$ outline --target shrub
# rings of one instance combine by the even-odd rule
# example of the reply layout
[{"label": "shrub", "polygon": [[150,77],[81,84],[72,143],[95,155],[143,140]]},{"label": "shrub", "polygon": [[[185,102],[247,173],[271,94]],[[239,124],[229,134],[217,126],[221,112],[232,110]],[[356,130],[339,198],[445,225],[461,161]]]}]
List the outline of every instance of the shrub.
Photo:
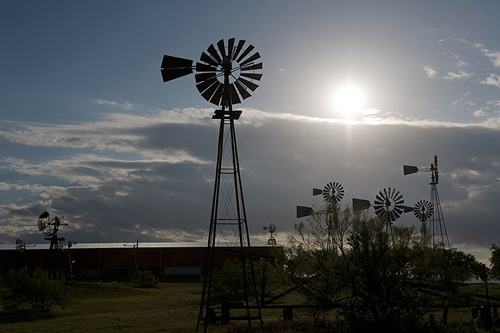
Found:
[{"label": "shrub", "polygon": [[149,271],[139,271],[138,273],[133,276],[132,280],[134,287],[139,288],[157,288],[158,286],[158,279]]},{"label": "shrub", "polygon": [[4,282],[7,291],[3,298],[4,309],[11,312],[15,312],[25,310],[34,310],[35,316],[48,314],[53,306],[58,306],[65,307],[67,300],[67,288],[64,281],[51,279],[48,272],[38,268],[31,273],[26,269],[16,270],[12,270],[7,273],[5,277]]}]

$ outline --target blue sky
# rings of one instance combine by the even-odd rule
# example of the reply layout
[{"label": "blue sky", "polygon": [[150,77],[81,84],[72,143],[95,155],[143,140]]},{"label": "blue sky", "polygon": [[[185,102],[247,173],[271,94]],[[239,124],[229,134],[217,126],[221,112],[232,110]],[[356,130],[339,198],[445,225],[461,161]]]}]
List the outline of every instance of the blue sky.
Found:
[{"label": "blue sky", "polygon": [[[499,3],[494,1],[263,1],[240,3],[230,1],[193,2],[145,1],[1,1],[0,16],[0,243],[13,243],[17,237],[29,242],[42,242],[35,220],[42,211],[67,218],[68,226],[61,227],[60,236],[81,241],[205,241],[209,222],[217,137],[217,123],[210,118],[215,107],[198,95],[192,75],[163,84],[159,67],[164,54],[198,60],[202,51],[222,38],[244,39],[258,49],[264,63],[263,77],[254,95],[238,106],[244,113],[236,125],[250,232],[256,241],[268,239],[261,226],[276,223],[278,240],[284,241],[296,222],[295,205],[321,205],[320,197],[312,197],[311,189],[336,180],[346,189],[343,204],[349,204],[352,197],[371,199],[384,187],[397,187],[408,206],[430,196],[429,174],[402,176],[403,163],[429,167],[435,154],[439,156],[441,202],[451,244],[485,261],[492,243],[500,243],[500,226],[496,207],[500,198],[500,74]],[[346,84],[356,86],[364,95],[364,108],[349,118],[332,106],[332,95]],[[407,213],[397,223],[419,227],[419,220]]]}]

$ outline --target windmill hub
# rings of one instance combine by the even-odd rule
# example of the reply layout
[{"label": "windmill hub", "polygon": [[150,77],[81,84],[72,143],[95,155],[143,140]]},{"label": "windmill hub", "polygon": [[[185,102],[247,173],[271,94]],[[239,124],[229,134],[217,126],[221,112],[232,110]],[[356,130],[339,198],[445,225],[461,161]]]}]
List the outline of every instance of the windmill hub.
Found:
[{"label": "windmill hub", "polygon": [[223,71],[226,76],[230,75],[232,68],[232,61],[230,57],[226,56],[224,56],[223,59],[222,67]]}]

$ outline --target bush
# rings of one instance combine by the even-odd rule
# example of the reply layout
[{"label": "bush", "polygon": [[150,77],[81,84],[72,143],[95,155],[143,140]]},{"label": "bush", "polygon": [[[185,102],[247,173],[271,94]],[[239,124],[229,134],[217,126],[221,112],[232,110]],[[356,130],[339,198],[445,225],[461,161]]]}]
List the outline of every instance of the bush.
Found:
[{"label": "bush", "polygon": [[7,290],[2,300],[5,309],[9,312],[17,312],[25,310],[33,311],[36,316],[44,315],[48,314],[53,306],[58,306],[65,307],[67,300],[67,288],[64,281],[51,279],[48,272],[38,268],[31,273],[26,269],[16,270],[12,270],[7,273],[4,279],[4,284]]},{"label": "bush", "polygon": [[149,271],[141,271],[139,272],[133,276],[132,280],[134,287],[139,288],[157,288],[158,286],[158,279]]}]

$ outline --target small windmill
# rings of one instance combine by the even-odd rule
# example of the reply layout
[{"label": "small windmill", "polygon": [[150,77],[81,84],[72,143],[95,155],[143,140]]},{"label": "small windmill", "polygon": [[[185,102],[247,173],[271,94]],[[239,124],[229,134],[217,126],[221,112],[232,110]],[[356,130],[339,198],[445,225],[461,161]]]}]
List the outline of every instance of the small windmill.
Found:
[{"label": "small windmill", "polygon": [[264,226],[263,229],[264,230],[268,230],[270,234],[270,238],[268,240],[268,245],[276,246],[276,240],[273,236],[273,234],[276,230],[276,225],[272,223],[271,222],[268,226]]},{"label": "small windmill", "polygon": [[49,249],[59,249],[60,245],[64,244],[59,242],[65,242],[65,238],[58,238],[57,234],[61,225],[67,225],[67,223],[61,223],[61,219],[56,216],[52,218],[48,217],[51,215],[45,210],[39,217],[37,222],[38,230],[39,231],[50,237],[45,237],[46,240],[50,240],[50,245]]},{"label": "small windmill", "polygon": [[434,160],[431,164],[430,168],[420,167],[409,165],[403,165],[403,174],[408,175],[422,171],[431,173],[431,181],[429,185],[431,186],[431,198],[430,200],[432,208],[432,213],[429,217],[428,228],[430,234],[432,246],[434,247],[439,246],[450,248],[450,245],[445,222],[440,202],[437,186],[439,182],[438,162],[437,155],[435,155]]},{"label": "small windmill", "polygon": [[427,222],[429,219],[433,214],[433,207],[432,203],[426,200],[420,200],[415,204],[414,209],[414,215],[419,219],[422,224],[421,229],[421,234],[424,239],[424,242],[427,246],[428,240],[428,233]]},{"label": "small windmill", "polygon": [[[392,233],[392,223],[398,219],[403,213],[407,213],[413,211],[413,208],[404,205],[404,200],[402,194],[394,188],[388,187],[380,191],[376,196],[373,205],[376,215],[386,219],[386,231]],[[369,200],[353,198],[352,204],[353,206],[353,210],[362,210],[369,209],[372,205]]]},{"label": "small windmill", "polygon": [[[204,332],[207,332],[207,324],[216,322],[211,296],[212,285],[214,272],[215,248],[221,242],[233,238],[233,244],[238,244],[241,250],[242,275],[246,316],[233,318],[247,320],[250,328],[252,320],[259,320],[262,332],[264,329],[257,291],[253,261],[245,256],[245,248],[251,248],[241,178],[239,158],[237,148],[234,122],[240,117],[242,111],[233,109],[233,105],[240,103],[251,96],[251,92],[255,91],[262,76],[258,71],[263,69],[263,63],[258,61],[261,57],[259,53],[254,51],[254,45],[247,45],[245,40],[236,41],[234,37],[226,40],[222,39],[208,47],[206,51],[201,53],[200,60],[194,67],[193,60],[165,55],[162,60],[161,69],[162,79],[166,82],[196,72],[195,77],[196,87],[204,99],[222,109],[216,110],[212,118],[220,121],[215,181],[212,204],[205,269],[199,313],[196,330],[198,331],[201,322],[204,322]],[[255,291],[255,307],[249,303],[249,290]],[[250,264],[250,281],[247,280],[246,266],[247,259]],[[252,315],[255,308],[257,313]]]},{"label": "small windmill", "polygon": [[[335,182],[331,182],[325,185],[323,189],[313,188],[313,196],[322,195],[324,199],[327,203],[331,203],[336,204],[340,202],[344,196],[344,190],[343,186],[339,183]],[[296,217],[299,218],[312,215],[315,213],[312,207],[304,206],[296,206]],[[318,213],[322,214],[326,214],[328,211],[319,211]]]},{"label": "small windmill", "polygon": [[322,194],[326,202],[333,202],[337,203],[341,201],[344,196],[344,190],[343,186],[339,183],[335,182],[330,182],[321,189],[313,188],[313,196]]},{"label": "small windmill", "polygon": [[[329,182],[322,188],[324,189],[313,188],[313,196],[322,195],[327,204],[326,210],[319,211],[316,213],[326,217],[326,222],[328,235],[327,242],[327,249],[331,249],[332,239],[332,227],[333,221],[332,210],[336,209],[336,205],[341,201],[344,196],[344,188],[340,183],[336,182]],[[297,206],[297,215],[296,213],[297,218],[313,215],[314,211],[312,207],[301,206]]]}]

